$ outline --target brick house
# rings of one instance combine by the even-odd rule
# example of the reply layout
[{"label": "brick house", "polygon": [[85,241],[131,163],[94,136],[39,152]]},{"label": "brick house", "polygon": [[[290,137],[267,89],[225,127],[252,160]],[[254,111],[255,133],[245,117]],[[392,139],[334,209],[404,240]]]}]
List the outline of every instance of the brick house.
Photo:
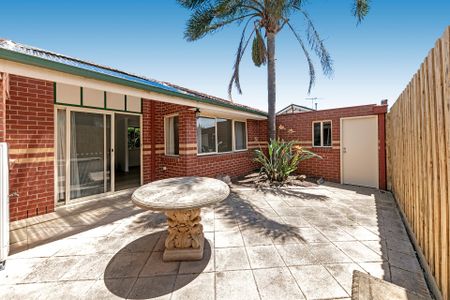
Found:
[{"label": "brick house", "polygon": [[[267,145],[267,114],[262,111],[168,83],[150,79],[47,51],[0,39],[0,142],[8,142],[10,162],[10,220],[15,221],[52,212],[55,208],[91,197],[135,187],[159,179],[180,176],[211,176],[228,175],[232,177],[246,174],[258,168],[253,161],[253,149]],[[281,138],[298,140],[323,156],[324,160],[303,162],[301,172],[315,176],[321,176],[330,181],[343,182],[340,173],[340,117],[377,116],[378,152],[377,160],[379,183],[376,187],[385,188],[384,137],[384,117],[386,106],[372,106],[284,114],[277,117],[277,123],[291,130],[279,131]],[[321,146],[314,147],[316,122],[331,119],[330,123],[320,123],[319,135]],[[329,138],[320,136],[325,132],[333,136]]]},{"label": "brick house", "polygon": [[252,161],[252,149],[267,141],[266,113],[258,110],[166,83],[137,76],[46,51],[6,41],[0,41],[0,71],[2,75],[0,110],[0,142],[8,142],[10,157],[10,192],[16,195],[10,198],[10,220],[14,221],[54,211],[55,207],[73,202],[90,196],[117,191],[167,177],[195,175],[214,177],[223,174],[235,176],[251,172],[257,167]]}]

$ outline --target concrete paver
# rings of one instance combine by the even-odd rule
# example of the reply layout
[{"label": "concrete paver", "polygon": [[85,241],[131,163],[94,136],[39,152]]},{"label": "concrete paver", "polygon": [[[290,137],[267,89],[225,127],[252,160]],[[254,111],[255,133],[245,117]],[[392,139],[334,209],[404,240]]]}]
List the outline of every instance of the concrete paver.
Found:
[{"label": "concrete paver", "polygon": [[351,297],[352,270],[365,272],[427,296],[428,290],[418,261],[391,195],[375,190],[328,183],[322,186],[303,188],[286,188],[275,190],[260,190],[234,185],[230,197],[216,206],[203,209],[202,217],[206,239],[204,257],[201,261],[164,263],[161,257],[166,236],[166,220],[164,214],[140,210],[130,204],[130,195],[125,193],[59,209],[56,213],[14,224],[12,252],[6,263],[6,270],[0,272],[0,299],[50,299],[54,298],[115,299],[323,299]]}]

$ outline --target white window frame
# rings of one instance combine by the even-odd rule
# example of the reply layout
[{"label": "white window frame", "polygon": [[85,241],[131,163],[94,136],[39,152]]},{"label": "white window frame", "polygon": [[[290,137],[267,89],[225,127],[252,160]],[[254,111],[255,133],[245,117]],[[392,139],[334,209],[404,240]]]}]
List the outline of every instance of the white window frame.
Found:
[{"label": "white window frame", "polygon": [[[215,121],[215,138],[216,150],[215,152],[201,153],[200,154],[198,144],[197,137],[198,136],[196,133],[197,155],[197,156],[218,155],[239,152],[247,151],[248,149],[248,133],[247,120],[232,119],[232,118],[205,115],[201,114],[203,115],[199,115],[197,119],[199,118],[205,118],[214,119]],[[232,120],[232,149],[231,151],[221,152],[218,151],[218,143],[217,124],[217,120],[219,119]],[[235,133],[235,122],[238,122],[245,123],[245,129],[246,148],[237,150],[236,148]],[[197,129],[197,120],[196,121],[196,131]]]},{"label": "white window frame", "polygon": [[[173,113],[175,114],[171,114],[164,116],[164,150],[165,156],[179,157],[179,154],[170,154],[168,153],[167,144],[167,123],[168,119],[172,118],[173,117],[178,117],[180,122],[179,113]],[[179,153],[180,151],[180,144],[179,146]]]},{"label": "white window frame", "polygon": [[[313,121],[312,124],[312,147],[317,148],[331,148],[333,143],[333,139],[332,135],[333,129],[333,124],[332,120],[323,120],[319,121]],[[323,135],[323,123],[327,123],[329,122],[330,123],[331,137],[330,145],[324,146]],[[320,145],[318,145],[318,146],[314,144],[314,125],[316,124],[320,124]]]}]

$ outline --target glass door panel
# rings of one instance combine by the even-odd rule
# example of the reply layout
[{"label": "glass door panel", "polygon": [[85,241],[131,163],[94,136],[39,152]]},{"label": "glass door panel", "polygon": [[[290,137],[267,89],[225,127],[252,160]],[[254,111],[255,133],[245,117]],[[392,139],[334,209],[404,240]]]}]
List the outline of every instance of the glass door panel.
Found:
[{"label": "glass door panel", "polygon": [[57,198],[56,200],[58,204],[64,204],[66,200],[66,164],[67,149],[66,148],[66,111],[58,108],[57,113],[57,159],[56,163],[57,171],[57,182],[56,186],[57,190]]},{"label": "glass door panel", "polygon": [[106,124],[105,119],[105,115],[92,113],[78,112],[72,111],[70,115],[70,127],[71,131],[70,142],[70,199],[74,199],[101,193],[105,192],[106,187],[105,182],[106,167],[105,156],[105,130]]},{"label": "glass door panel", "polygon": [[105,175],[106,179],[105,184],[105,192],[107,192],[112,191],[111,184],[112,180],[111,167],[112,162],[111,159],[112,158],[111,154],[111,137],[112,133],[111,128],[112,128],[111,123],[111,115],[105,115],[105,120],[106,124],[105,129],[105,136],[106,140],[105,149],[106,156]]}]

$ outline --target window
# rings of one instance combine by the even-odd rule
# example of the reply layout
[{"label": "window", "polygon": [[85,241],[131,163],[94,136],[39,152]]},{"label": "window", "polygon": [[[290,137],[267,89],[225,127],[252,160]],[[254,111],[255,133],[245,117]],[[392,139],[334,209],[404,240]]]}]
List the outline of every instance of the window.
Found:
[{"label": "window", "polygon": [[199,154],[231,152],[235,150],[245,150],[247,147],[247,140],[246,123],[229,119],[199,117],[197,120],[197,140],[198,152]]},{"label": "window", "polygon": [[174,116],[170,117],[166,117],[165,120],[165,143],[166,155],[178,155],[179,153],[179,129],[178,131],[179,123],[179,117],[177,116]]},{"label": "window", "polygon": [[247,142],[246,123],[244,122],[235,121],[234,126],[235,124],[235,150],[243,150],[247,148]]},{"label": "window", "polygon": [[218,152],[231,152],[232,150],[232,120],[224,119],[217,119],[217,136]]},{"label": "window", "polygon": [[216,119],[211,118],[199,117],[197,120],[197,141],[198,153],[209,153],[216,152]]},{"label": "window", "polygon": [[331,121],[322,121],[320,122],[314,122],[313,125],[313,146],[316,147],[330,147],[332,144],[332,136]]}]

